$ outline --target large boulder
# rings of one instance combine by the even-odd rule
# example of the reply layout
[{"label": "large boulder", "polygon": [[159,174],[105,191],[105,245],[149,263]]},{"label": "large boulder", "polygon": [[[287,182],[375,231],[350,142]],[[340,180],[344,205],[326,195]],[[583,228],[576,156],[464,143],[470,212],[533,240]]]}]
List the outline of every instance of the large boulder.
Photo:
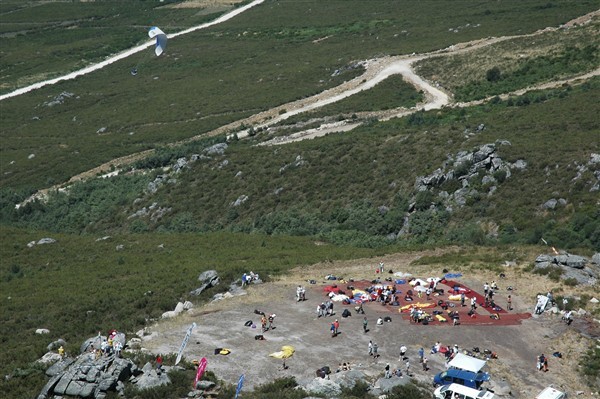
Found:
[{"label": "large boulder", "polygon": [[47,350],[50,351],[57,349],[62,346],[64,346],[66,345],[66,341],[64,339],[60,338],[57,340],[52,342],[47,346]]},{"label": "large boulder", "polygon": [[342,387],[351,389],[356,385],[357,381],[365,380],[366,376],[364,373],[358,370],[348,370],[350,371],[341,372],[330,375],[331,380],[337,383]]},{"label": "large boulder", "polygon": [[37,360],[38,363],[47,364],[52,364],[57,362],[61,360],[62,356],[55,352],[47,352],[47,353],[43,355],[40,359]]},{"label": "large boulder", "polygon": [[323,396],[329,398],[335,397],[340,395],[342,391],[340,385],[332,380],[328,379],[319,378],[315,378],[307,384],[304,388],[306,391],[316,395]]},{"label": "large boulder", "polygon": [[405,377],[407,376],[401,377],[394,376],[388,379],[384,378],[378,379],[374,385],[374,386],[370,391],[370,393],[376,396],[380,395],[384,393],[390,393],[394,387],[408,384],[411,380],[410,377]]},{"label": "large boulder", "polygon": [[102,356],[96,359],[94,353],[84,353],[74,360],[65,359],[48,369],[47,374],[54,375],[39,395],[39,399],[62,395],[74,396],[84,398],[93,397],[97,399],[105,397],[108,390],[115,390],[119,381],[127,381],[137,368],[130,360],[108,356]]},{"label": "large boulder", "polygon": [[191,295],[200,295],[203,291],[207,289],[215,286],[219,284],[219,278],[218,273],[214,270],[207,270],[199,275],[198,280],[201,284],[198,288],[190,292]]},{"label": "large boulder", "polygon": [[107,339],[106,337],[98,335],[87,339],[87,340],[83,342],[80,348],[80,353],[84,353],[90,351],[91,348],[96,349],[100,349],[102,341],[106,341]]},{"label": "large boulder", "polygon": [[146,365],[142,368],[143,374],[131,380],[138,389],[142,390],[170,384],[171,380],[165,372],[158,372],[150,363],[146,363]]},{"label": "large boulder", "polygon": [[555,256],[555,262],[562,265],[573,268],[579,269],[583,269],[587,263],[587,259],[581,256],[568,254],[564,254],[566,255],[561,255]]}]

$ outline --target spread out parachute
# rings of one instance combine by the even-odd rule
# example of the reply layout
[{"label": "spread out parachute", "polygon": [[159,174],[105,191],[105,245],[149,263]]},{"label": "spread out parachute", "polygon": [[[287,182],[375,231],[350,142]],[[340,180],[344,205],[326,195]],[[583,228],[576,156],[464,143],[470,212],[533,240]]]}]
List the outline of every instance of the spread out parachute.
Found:
[{"label": "spread out parachute", "polygon": [[272,353],[268,356],[280,359],[286,359],[292,357],[296,349],[292,346],[286,345],[288,346],[283,346],[280,351]]},{"label": "spread out parachute", "polygon": [[155,52],[156,56],[160,56],[166,48],[167,42],[167,35],[158,27],[154,26],[149,29],[148,34],[151,39],[156,37],[156,41]]}]

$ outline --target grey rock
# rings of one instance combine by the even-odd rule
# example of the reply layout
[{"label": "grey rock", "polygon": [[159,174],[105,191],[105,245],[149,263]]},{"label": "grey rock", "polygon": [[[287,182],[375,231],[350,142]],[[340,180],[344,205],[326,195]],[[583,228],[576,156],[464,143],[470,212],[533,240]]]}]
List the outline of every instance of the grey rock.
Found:
[{"label": "grey rock", "polygon": [[495,145],[493,144],[486,144],[482,146],[479,149],[473,153],[473,160],[475,163],[480,162],[488,158],[490,154],[494,153],[495,149]]},{"label": "grey rock", "polygon": [[554,257],[549,255],[543,254],[539,255],[538,256],[535,260],[536,263],[541,262],[543,262],[550,263],[554,261]]},{"label": "grey rock", "polygon": [[567,255],[559,255],[554,257],[555,262],[562,265],[573,268],[582,269],[587,265],[587,259],[581,256],[575,255],[565,254]]},{"label": "grey rock", "polygon": [[544,203],[542,206],[543,209],[551,210],[555,209],[558,202],[556,199],[552,198]]},{"label": "grey rock", "polygon": [[348,370],[350,371],[341,372],[330,375],[331,380],[337,383],[344,388],[352,388],[356,385],[357,381],[361,381],[365,379],[366,375],[362,371],[356,370]]},{"label": "grey rock", "polygon": [[341,394],[341,388],[339,384],[329,379],[315,378],[305,386],[305,390],[313,394],[318,395],[324,396],[330,398],[337,396]]},{"label": "grey rock", "polygon": [[108,127],[103,127],[99,128],[96,132],[97,134],[101,134],[106,132],[107,128]]},{"label": "grey rock", "polygon": [[596,253],[592,256],[591,261],[592,263],[596,265],[600,265],[600,253]]},{"label": "grey rock", "polygon": [[212,388],[215,387],[216,384],[214,382],[206,380],[201,380],[203,381],[198,381],[196,385],[196,388],[200,390],[207,390]]},{"label": "grey rock", "polygon": [[378,212],[379,210],[380,215],[384,215],[389,211],[389,207],[383,205],[378,207]]},{"label": "grey rock", "polygon": [[522,170],[526,169],[527,165],[527,162],[523,160],[517,160],[516,162],[511,165],[511,167],[515,169]]},{"label": "grey rock", "polygon": [[401,377],[394,376],[388,379],[382,378],[376,381],[373,388],[369,392],[374,395],[379,395],[390,392],[394,387],[408,384],[411,378],[405,375]]},{"label": "grey rock", "polygon": [[228,146],[226,143],[219,143],[204,149],[205,153],[209,155],[223,155]]},{"label": "grey rock", "polygon": [[219,284],[219,278],[218,273],[214,270],[207,270],[199,275],[198,279],[201,283],[201,286],[195,290],[191,291],[190,294],[195,295],[199,295],[205,290]]},{"label": "grey rock", "polygon": [[56,241],[56,240],[52,238],[51,238],[48,237],[40,239],[37,243],[37,245],[50,244],[55,243]]},{"label": "grey rock", "polygon": [[43,356],[37,360],[38,363],[47,364],[59,362],[62,360],[62,356],[55,352],[48,352]]},{"label": "grey rock", "polygon": [[226,159],[222,161],[218,166],[219,169],[221,169],[225,167],[229,164],[229,161]]},{"label": "grey rock", "polygon": [[47,350],[50,351],[57,349],[61,346],[65,346],[66,345],[66,341],[64,339],[60,338],[57,340],[52,342],[47,346]]},{"label": "grey rock", "polygon": [[180,172],[183,168],[187,167],[188,163],[187,159],[184,157],[182,157],[178,159],[172,167],[175,172],[176,173]]},{"label": "grey rock", "polygon": [[484,184],[484,185],[496,183],[496,179],[495,178],[491,176],[485,175],[482,179],[482,184]]},{"label": "grey rock", "polygon": [[158,386],[167,385],[171,383],[170,379],[166,373],[162,372],[159,375],[155,369],[152,369],[148,372],[146,372],[140,376],[136,378],[135,384],[138,389],[142,390],[156,387]]},{"label": "grey rock", "polygon": [[237,201],[232,202],[230,206],[237,207],[241,205],[247,201],[249,197],[246,195],[242,195],[235,200]]}]

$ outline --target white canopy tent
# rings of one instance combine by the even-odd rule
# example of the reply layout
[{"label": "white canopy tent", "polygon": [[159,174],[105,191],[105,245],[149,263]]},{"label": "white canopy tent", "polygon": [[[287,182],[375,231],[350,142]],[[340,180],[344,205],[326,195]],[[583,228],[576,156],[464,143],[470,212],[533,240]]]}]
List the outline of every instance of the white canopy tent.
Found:
[{"label": "white canopy tent", "polygon": [[458,353],[448,364],[448,368],[456,368],[477,373],[486,365],[486,361],[482,360],[466,355]]}]

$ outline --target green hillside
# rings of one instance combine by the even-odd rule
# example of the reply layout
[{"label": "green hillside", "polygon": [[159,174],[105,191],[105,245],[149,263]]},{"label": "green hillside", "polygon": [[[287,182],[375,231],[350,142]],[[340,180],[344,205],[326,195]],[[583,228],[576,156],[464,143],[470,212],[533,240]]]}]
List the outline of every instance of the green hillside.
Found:
[{"label": "green hillside", "polygon": [[[84,339],[116,324],[130,335],[181,300],[204,301],[250,268],[264,276],[278,276],[293,267],[334,260],[379,256],[387,253],[451,245],[483,247],[493,254],[479,262],[484,268],[496,266],[501,252],[545,241],[587,256],[600,250],[600,77],[562,82],[599,69],[598,16],[585,25],[537,32],[599,9],[597,0],[493,2],[486,0],[365,1],[357,0],[268,0],[226,22],[172,39],[165,55],[155,58],[151,48],[91,74],[0,101],[0,338],[1,390],[10,399],[35,396],[47,380],[34,361],[45,353],[49,338],[33,332],[42,327],[67,340],[73,353]],[[0,93],[74,70],[146,41],[148,26],[159,25],[169,34],[216,18],[231,7],[172,8],[181,1],[130,1],[0,1]],[[448,92],[451,106],[418,112],[428,95],[396,75],[340,101],[290,117],[265,129],[248,121],[252,116],[341,87],[369,70],[364,60],[441,51],[414,64],[416,73]],[[282,145],[266,145],[276,138],[337,122],[360,124],[355,130]],[[195,299],[188,296],[200,271],[216,269],[226,284]],[[383,121],[383,113],[402,108],[407,116]],[[452,53],[451,46],[473,41],[484,44]],[[53,244],[27,246],[45,236],[58,240]],[[88,178],[68,185],[69,178],[88,171]],[[112,175],[93,169],[110,162]],[[462,108],[452,102],[482,100]],[[55,187],[32,201],[32,193]]]}]

